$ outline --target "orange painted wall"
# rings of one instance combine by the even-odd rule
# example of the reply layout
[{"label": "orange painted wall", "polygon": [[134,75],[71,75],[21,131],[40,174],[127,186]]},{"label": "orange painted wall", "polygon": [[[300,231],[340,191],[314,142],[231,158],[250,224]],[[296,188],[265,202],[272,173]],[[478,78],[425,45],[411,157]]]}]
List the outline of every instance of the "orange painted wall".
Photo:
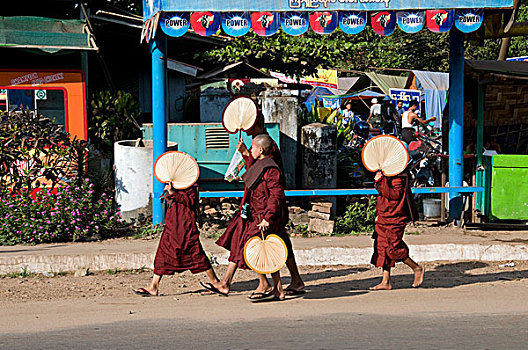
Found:
[{"label": "orange painted wall", "polygon": [[0,70],[0,89],[59,89],[64,91],[65,95],[65,109],[66,113],[65,118],[65,128],[72,136],[76,136],[80,139],[87,140],[87,132],[86,96],[84,75],[82,71],[74,70],[5,70]]}]

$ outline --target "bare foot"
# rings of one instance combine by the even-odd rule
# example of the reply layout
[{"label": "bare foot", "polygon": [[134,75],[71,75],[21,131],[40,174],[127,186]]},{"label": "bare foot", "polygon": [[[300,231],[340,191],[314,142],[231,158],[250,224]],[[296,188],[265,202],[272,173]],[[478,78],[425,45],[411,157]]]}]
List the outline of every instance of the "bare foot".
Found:
[{"label": "bare foot", "polygon": [[304,291],[305,287],[305,285],[302,281],[299,283],[293,283],[293,282],[288,286],[287,286],[285,290],[287,291],[291,291],[298,292]]},{"label": "bare foot", "polygon": [[217,294],[209,290],[205,289],[205,290],[200,291],[200,295],[204,296],[208,295],[212,295]]},{"label": "bare foot", "polygon": [[391,290],[392,288],[391,284],[389,283],[381,283],[377,285],[369,288],[369,290],[375,291],[378,290]]},{"label": "bare foot", "polygon": [[414,282],[412,285],[413,288],[417,288],[418,287],[422,284],[424,279],[425,269],[423,266],[419,266],[414,272]]},{"label": "bare foot", "polygon": [[254,294],[263,294],[271,292],[273,288],[272,287],[270,284],[265,285],[259,284],[256,289],[251,293]]},{"label": "bare foot", "polygon": [[282,301],[283,300],[285,299],[286,295],[286,293],[282,289],[279,291],[275,289],[274,288],[273,293],[277,299]]},{"label": "bare foot", "polygon": [[220,281],[218,282],[212,282],[211,284],[223,294],[228,295],[230,290],[226,283]]}]

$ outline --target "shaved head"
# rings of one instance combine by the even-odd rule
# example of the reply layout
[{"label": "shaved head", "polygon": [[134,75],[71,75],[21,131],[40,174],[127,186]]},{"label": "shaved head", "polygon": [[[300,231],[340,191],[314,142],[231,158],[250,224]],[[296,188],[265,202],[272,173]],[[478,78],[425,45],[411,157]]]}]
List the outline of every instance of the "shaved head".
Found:
[{"label": "shaved head", "polygon": [[265,134],[260,134],[262,135],[258,135],[253,138],[253,145],[262,149],[262,154],[266,156],[270,154],[271,154],[273,142],[272,138],[269,135]]}]

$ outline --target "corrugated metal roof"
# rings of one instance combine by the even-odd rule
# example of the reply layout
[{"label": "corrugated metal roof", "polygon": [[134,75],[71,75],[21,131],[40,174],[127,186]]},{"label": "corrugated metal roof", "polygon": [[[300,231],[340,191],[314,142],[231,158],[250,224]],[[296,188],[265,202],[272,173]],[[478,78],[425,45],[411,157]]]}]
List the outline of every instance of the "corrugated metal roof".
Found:
[{"label": "corrugated metal roof", "polygon": [[61,50],[96,50],[98,49],[92,39],[85,22],[81,20],[62,20],[40,17],[13,16],[15,17],[0,17],[0,47],[9,48],[25,48],[38,49],[52,53]]}]

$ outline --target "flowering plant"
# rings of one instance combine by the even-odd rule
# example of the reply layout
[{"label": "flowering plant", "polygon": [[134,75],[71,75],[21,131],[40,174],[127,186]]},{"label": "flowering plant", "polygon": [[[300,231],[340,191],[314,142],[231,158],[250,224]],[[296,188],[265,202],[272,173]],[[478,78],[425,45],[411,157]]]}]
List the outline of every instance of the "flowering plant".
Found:
[{"label": "flowering plant", "polygon": [[98,195],[93,189],[94,185],[87,179],[76,185],[67,185],[58,187],[54,190],[44,189],[34,194],[23,192],[16,193],[7,191],[0,195],[0,245],[28,244],[74,241],[97,234],[104,235],[108,233],[113,229],[121,225],[122,220],[119,213],[115,211],[112,197],[104,193]]}]

